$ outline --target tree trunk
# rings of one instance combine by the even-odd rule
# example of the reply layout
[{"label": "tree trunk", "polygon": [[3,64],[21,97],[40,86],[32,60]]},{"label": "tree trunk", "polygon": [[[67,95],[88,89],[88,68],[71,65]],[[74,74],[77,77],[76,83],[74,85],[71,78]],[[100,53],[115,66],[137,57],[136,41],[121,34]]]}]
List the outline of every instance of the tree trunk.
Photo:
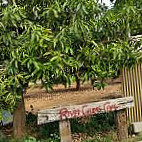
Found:
[{"label": "tree trunk", "polygon": [[95,87],[94,86],[94,82],[98,79],[94,78],[91,78],[91,83],[93,91]]},{"label": "tree trunk", "polygon": [[80,80],[78,76],[76,76],[76,89],[77,91],[80,90],[80,85],[81,87],[80,83]]},{"label": "tree trunk", "polygon": [[13,134],[15,138],[19,139],[23,137],[25,133],[25,119],[26,121],[25,114],[25,110],[24,99],[22,95],[22,101],[20,102],[19,103],[17,107],[14,112],[13,117]]}]

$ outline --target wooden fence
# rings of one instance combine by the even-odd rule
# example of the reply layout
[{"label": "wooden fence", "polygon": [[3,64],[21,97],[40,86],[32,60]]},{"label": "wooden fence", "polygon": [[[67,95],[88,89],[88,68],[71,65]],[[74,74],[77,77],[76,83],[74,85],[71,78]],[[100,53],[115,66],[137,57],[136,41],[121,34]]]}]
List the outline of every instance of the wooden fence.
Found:
[{"label": "wooden fence", "polygon": [[134,97],[134,107],[129,109],[127,109],[127,115],[130,122],[138,122],[142,121],[142,64],[138,64],[133,67],[129,69],[128,68],[124,68],[122,71],[122,87],[123,93],[125,97],[132,96]]}]

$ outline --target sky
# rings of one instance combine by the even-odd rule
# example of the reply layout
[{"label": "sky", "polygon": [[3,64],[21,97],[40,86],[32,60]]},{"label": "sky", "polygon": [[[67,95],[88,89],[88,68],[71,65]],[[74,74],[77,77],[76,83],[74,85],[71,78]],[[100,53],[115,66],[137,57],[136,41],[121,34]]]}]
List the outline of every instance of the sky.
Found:
[{"label": "sky", "polygon": [[[105,6],[111,7],[111,3],[110,0],[99,0],[100,3],[101,1],[107,5]],[[3,0],[3,3],[6,4],[7,4],[7,0]]]},{"label": "sky", "polygon": [[2,0],[3,4],[7,4],[8,3],[7,0]]},{"label": "sky", "polygon": [[110,0],[101,0],[108,6],[110,6],[111,5]]},{"label": "sky", "polygon": [[101,2],[102,1],[104,3],[105,3],[106,6],[111,7],[111,3],[110,0],[103,0],[99,0],[100,4]]}]

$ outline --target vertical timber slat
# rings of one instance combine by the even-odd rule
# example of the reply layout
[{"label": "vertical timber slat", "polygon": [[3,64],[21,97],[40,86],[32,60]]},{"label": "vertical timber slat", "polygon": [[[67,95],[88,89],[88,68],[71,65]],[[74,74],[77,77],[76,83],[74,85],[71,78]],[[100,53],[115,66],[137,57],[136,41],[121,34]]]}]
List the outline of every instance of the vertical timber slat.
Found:
[{"label": "vertical timber slat", "polygon": [[[129,79],[128,75],[127,68],[125,68],[125,81],[126,87],[125,85],[126,89],[125,96],[129,96],[130,94],[130,90],[128,89],[129,85],[128,83],[129,83],[128,79]],[[131,116],[130,113],[130,109],[127,109],[127,116]],[[130,123],[132,121],[131,117],[129,117]]]},{"label": "vertical timber slat", "polygon": [[137,86],[138,84],[139,97],[138,96],[139,104],[139,110],[140,114],[139,121],[141,121],[142,116],[141,103],[141,81],[140,74],[141,76],[140,71],[140,65],[137,66],[138,77],[139,75],[138,80]]},{"label": "vertical timber slat", "polygon": [[138,71],[139,65],[137,65],[136,70],[136,77],[138,76],[138,78],[135,79],[137,80],[136,83],[137,88],[137,92],[138,96],[137,94],[138,105],[137,103],[138,107],[138,118],[139,120],[137,121],[141,121],[141,105],[140,98],[141,94],[140,96],[140,91],[139,84],[140,86],[139,80],[139,69]]},{"label": "vertical timber slat", "polygon": [[[133,75],[133,71],[131,67],[129,71],[130,73],[130,81],[132,93],[129,95],[134,96],[135,91],[134,93],[134,88]],[[131,122],[135,122],[136,121],[136,117],[135,108],[132,108],[133,113],[129,116],[130,118],[131,116],[132,120]]]},{"label": "vertical timber slat", "polygon": [[[129,90],[129,95],[130,97],[132,93],[133,96],[133,90],[134,92],[133,88],[132,79],[133,79],[131,75],[132,69],[132,67],[128,73],[129,75],[128,79],[129,78],[128,82],[129,80],[129,88],[130,92]],[[134,109],[129,109],[130,111],[131,122],[134,121]]]},{"label": "vertical timber slat", "polygon": [[[140,90],[140,94],[142,94],[142,86],[141,88],[142,84],[142,78],[141,77],[139,78],[140,80],[140,87],[139,85]],[[139,72],[140,76],[141,76],[142,76],[142,65],[140,64],[139,68]],[[142,95],[140,96],[141,108],[141,113],[142,111]],[[142,122],[142,117],[141,120]]]},{"label": "vertical timber slat", "polygon": [[[127,72],[127,79],[128,87],[127,85],[128,89],[128,94],[130,97],[132,93],[131,90],[132,92],[131,88],[132,88],[131,85],[132,85],[131,82],[130,72],[131,71]],[[131,109],[126,110],[129,111],[129,116],[133,116],[133,110]],[[133,119],[133,117],[129,117],[130,119],[128,120],[132,121]],[[126,72],[128,70],[127,68]]]},{"label": "vertical timber slat", "polygon": [[135,92],[134,96],[135,100],[134,100],[136,108],[135,112],[136,110],[135,114],[136,113],[137,118],[136,116],[136,119],[137,123],[139,120],[139,113],[138,108],[139,110],[138,105],[138,98],[137,85],[137,77],[138,79],[136,68],[137,68],[137,64],[134,69],[133,67],[133,72],[134,78],[133,76],[134,82],[134,86]]}]

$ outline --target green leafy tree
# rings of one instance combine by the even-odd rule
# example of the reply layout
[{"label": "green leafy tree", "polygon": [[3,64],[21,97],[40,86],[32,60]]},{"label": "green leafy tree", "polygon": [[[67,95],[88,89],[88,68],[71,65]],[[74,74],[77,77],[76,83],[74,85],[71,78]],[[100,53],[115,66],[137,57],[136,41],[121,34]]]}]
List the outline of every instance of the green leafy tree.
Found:
[{"label": "green leafy tree", "polygon": [[[142,2],[139,0],[123,0],[125,1],[116,0],[112,9],[108,11],[104,17],[104,20],[109,30],[110,28],[110,32],[107,31],[109,36],[117,38],[116,37],[127,39],[131,36],[139,34],[142,34],[142,29],[141,25],[142,21],[142,9],[141,11],[142,6]],[[107,23],[108,21],[108,25]]]},{"label": "green leafy tree", "polygon": [[[96,3],[92,0],[88,2],[83,0],[72,1],[70,0],[65,2],[63,1],[58,2],[56,1],[53,2],[51,8],[44,8],[42,16],[43,16],[43,19],[49,23],[49,27],[55,35],[55,48],[59,51],[64,55],[70,57],[70,66],[64,71],[71,76],[76,78],[77,86],[77,90],[81,89],[80,88],[80,82],[83,78],[84,74],[88,70],[84,63],[85,62],[86,62],[84,57],[86,53],[83,52],[90,52],[89,46],[87,49],[86,47],[90,44],[89,42],[94,38],[93,35],[92,30],[94,26],[97,21],[98,17],[101,13],[102,12],[98,4]],[[63,78],[63,82],[64,81],[68,84],[69,79],[71,78],[65,77],[66,75]],[[65,60],[62,62],[68,62],[68,60],[65,61],[66,58],[65,58],[61,60]]]},{"label": "green leafy tree", "polygon": [[[39,1],[35,0],[31,2],[24,0],[25,1],[17,0],[13,1],[9,0],[7,5],[0,4],[0,65],[0,108],[3,109],[9,109],[19,108],[14,110],[14,126],[15,130],[21,126],[17,119],[24,121],[24,102],[19,103],[22,99],[25,91],[28,86],[29,82],[35,82],[40,79],[42,83],[48,90],[52,88],[54,84],[62,83],[66,86],[70,85],[75,79],[77,83],[77,89],[80,90],[80,82],[83,82],[87,80],[94,79],[98,81],[94,85],[100,89],[104,87],[104,79],[115,76],[124,63],[129,65],[134,64],[138,55],[136,53],[132,47],[130,47],[127,41],[122,41],[128,36],[129,30],[134,33],[134,27],[131,26],[137,21],[133,18],[136,16],[141,16],[139,12],[134,12],[137,10],[133,7],[129,6],[129,9],[123,8],[120,14],[116,9],[108,10],[106,7],[99,4],[93,0],[88,1],[84,0],[72,0],[62,1],[54,0],[56,1],[43,0]],[[118,41],[118,35],[122,30],[125,34]],[[16,118],[17,113],[19,117]],[[115,40],[112,42],[108,41]]]},{"label": "green leafy tree", "polygon": [[[42,79],[46,76],[46,80],[50,80],[49,79],[54,73],[54,68],[52,73],[50,62],[46,64],[52,57],[44,55],[49,51],[52,51],[53,36],[50,30],[38,24],[31,21],[26,17],[26,13],[24,7],[9,5],[10,6],[2,7],[0,23],[1,28],[0,35],[1,53],[2,57],[0,61],[2,66],[0,78],[0,84],[1,82],[0,91],[1,109],[10,109],[12,110],[14,106],[20,105],[23,110],[23,106],[19,102],[23,95],[24,91],[28,86],[28,82],[34,82],[38,79]],[[15,116],[17,111],[14,111],[14,125],[16,123],[19,123],[15,121],[19,116],[22,120],[24,115],[18,114],[17,118]],[[21,109],[18,107],[19,111]],[[15,126],[18,127],[19,125]]]}]

